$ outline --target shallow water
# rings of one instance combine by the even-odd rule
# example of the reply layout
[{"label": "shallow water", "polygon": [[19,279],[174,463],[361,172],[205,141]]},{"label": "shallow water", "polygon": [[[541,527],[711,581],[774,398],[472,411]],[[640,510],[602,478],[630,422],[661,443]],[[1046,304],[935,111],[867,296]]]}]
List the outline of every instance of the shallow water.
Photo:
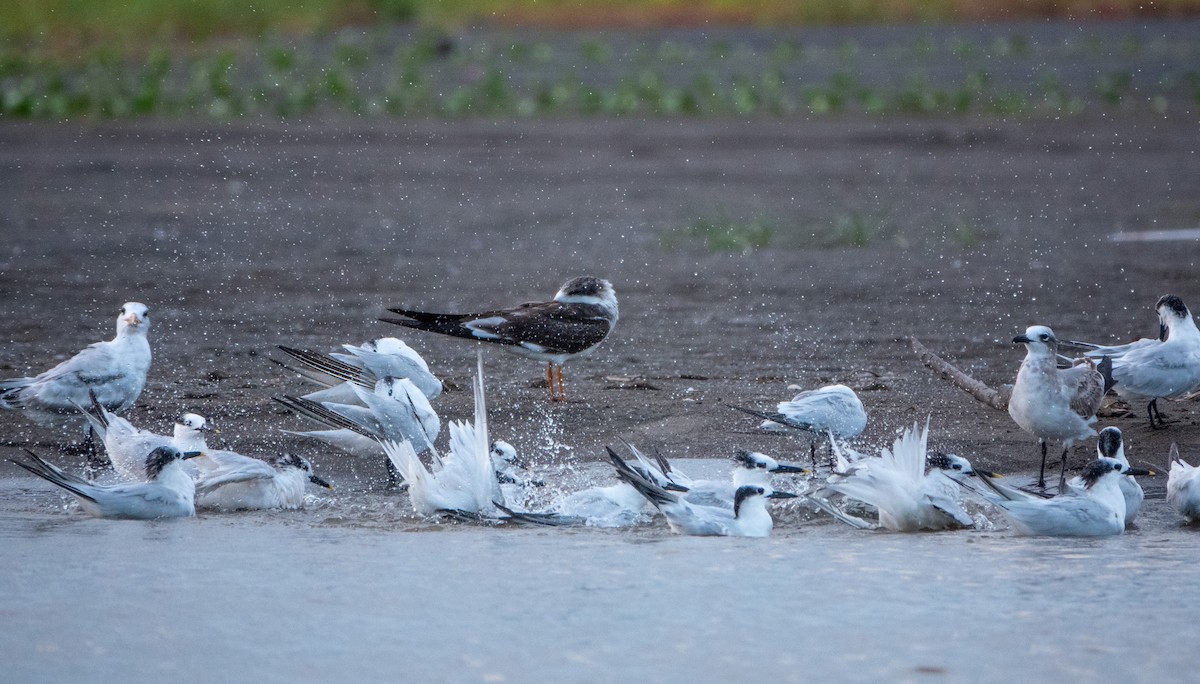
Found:
[{"label": "shallow water", "polygon": [[215,515],[162,523],[89,519],[57,493],[30,478],[0,479],[0,615],[4,616],[0,650],[6,681],[220,680],[289,681],[340,679],[439,682],[813,681],[825,677],[842,681],[1185,680],[1198,659],[1174,639],[1192,633],[1194,601],[1180,600],[1170,587],[1191,587],[1200,535],[1177,524],[1162,500],[1151,500],[1142,527],[1122,537],[1098,540],[1020,538],[1005,530],[910,535],[850,530],[791,510],[780,510],[775,535],[767,540],[676,537],[659,523],[631,530],[556,529],[435,524],[414,519],[402,493],[341,492],[302,511]]}]

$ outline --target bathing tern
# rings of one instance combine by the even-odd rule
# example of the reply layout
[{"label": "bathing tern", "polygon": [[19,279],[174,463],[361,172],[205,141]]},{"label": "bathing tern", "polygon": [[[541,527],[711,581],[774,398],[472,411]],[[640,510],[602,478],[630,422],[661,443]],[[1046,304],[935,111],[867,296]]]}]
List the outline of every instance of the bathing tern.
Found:
[{"label": "bathing tern", "polygon": [[282,396],[273,399],[299,414],[317,422],[328,429],[313,431],[286,431],[291,434],[320,440],[338,449],[357,456],[372,457],[384,454],[381,442],[388,441],[394,442],[409,441],[420,454],[430,448],[441,431],[440,419],[423,393],[409,379],[388,377],[376,381],[372,391],[353,383],[346,384],[354,403],[312,400],[313,394],[304,397]]},{"label": "bathing tern", "polygon": [[796,494],[774,490],[769,486],[747,485],[739,488],[735,493],[733,507],[696,505],[648,480],[610,451],[610,457],[620,478],[631,485],[664,514],[672,530],[678,534],[698,536],[722,536],[767,537],[773,528],[773,521],[766,507],[766,499],[795,498]]},{"label": "bathing tern", "polygon": [[[41,424],[77,424],[83,421],[79,407],[89,405],[91,394],[109,411],[120,413],[134,404],[143,389],[151,362],[151,351],[147,336],[150,326],[149,310],[145,305],[137,302],[127,302],[122,306],[116,321],[116,335],[112,340],[91,344],[72,357],[35,377],[25,377],[0,380],[0,409],[17,411]],[[93,445],[91,432],[88,428],[83,445],[90,449]]]},{"label": "bathing tern", "polygon": [[1024,344],[1027,352],[1019,370],[1008,405],[1009,414],[1020,427],[1038,438],[1042,454],[1038,486],[1044,488],[1047,442],[1051,440],[1063,442],[1062,465],[1060,475],[1060,490],[1064,486],[1067,456],[1071,446],[1077,441],[1096,436],[1096,431],[1092,427],[1105,390],[1103,376],[1089,361],[1063,370],[1057,367],[1057,339],[1050,327],[1035,325],[1013,339],[1014,343]]},{"label": "bathing tern", "polygon": [[505,504],[495,500],[497,477],[491,455],[491,444],[488,436],[487,413],[483,378],[482,359],[480,355],[477,376],[472,382],[475,402],[474,421],[452,421],[448,423],[450,442],[448,454],[442,458],[434,448],[430,448],[432,467],[426,468],[409,441],[384,438],[380,442],[388,458],[409,486],[408,491],[411,503],[417,514],[428,517],[444,513],[473,517],[497,519],[499,515],[495,503]]},{"label": "bathing tern", "polygon": [[[1097,447],[1098,456],[1114,459],[1128,466],[1129,462],[1126,455],[1121,431],[1115,427],[1107,427],[1099,432]],[[1124,520],[1126,527],[1133,522],[1141,508],[1144,500],[1144,491],[1133,476],[1124,476],[1117,481],[1125,500],[1125,515]],[[1068,481],[1067,487],[1074,490],[1078,493],[1082,493],[1085,487],[1082,477],[1078,476]]]},{"label": "bathing tern", "polygon": [[1173,443],[1170,450],[1170,459],[1171,463],[1168,477],[1166,498],[1169,505],[1190,523],[1200,520],[1200,467],[1190,465],[1180,457],[1178,445]]},{"label": "bathing tern", "polygon": [[1067,490],[1058,496],[1046,498],[995,482],[990,477],[980,474],[979,480],[986,488],[978,488],[963,481],[960,485],[976,492],[1001,509],[1019,534],[1043,536],[1101,536],[1121,534],[1125,529],[1125,498],[1118,483],[1123,476],[1148,475],[1149,471],[1130,467],[1115,459],[1101,457],[1087,465],[1081,477],[1082,490]]},{"label": "bathing tern", "polygon": [[401,340],[393,337],[384,337],[356,346],[347,344],[343,345],[344,352],[324,353],[281,345],[277,347],[300,365],[294,368],[278,362],[309,380],[328,388],[334,388],[348,381],[371,388],[378,380],[388,377],[409,379],[430,400],[439,396],[443,388],[442,382],[430,372],[427,362],[414,350]]},{"label": "bathing tern", "polygon": [[79,502],[82,509],[90,515],[106,518],[145,519],[187,517],[195,515],[195,485],[193,480],[181,467],[182,460],[200,456],[199,452],[182,452],[170,445],[157,447],[147,456],[145,462],[146,482],[100,485],[68,473],[27,450],[28,457],[26,461],[9,460],[26,470],[70,492]]},{"label": "bathing tern", "polygon": [[851,462],[838,450],[837,470],[811,498],[828,498],[829,493],[835,493],[864,502],[878,509],[880,526],[893,531],[939,530],[972,527],[975,523],[960,502],[957,480],[977,473],[967,460],[951,454],[928,454],[929,420],[922,430],[915,423],[896,439],[891,450],[883,449],[879,457],[870,457]]},{"label": "bathing tern", "polygon": [[816,465],[816,441],[824,436],[840,439],[850,439],[862,433],[867,423],[867,415],[861,401],[854,391],[845,385],[836,384],[798,393],[791,400],[778,403],[776,412],[769,413],[739,406],[732,406],[738,410],[765,420],[759,427],[765,429],[778,429],[782,426],[810,433],[814,438],[810,443],[810,455],[814,469]]},{"label": "bathing tern", "polygon": [[[204,417],[193,413],[184,413],[176,421],[170,437],[139,429],[127,420],[110,412],[93,396],[90,408],[79,407],[88,421],[94,434],[100,438],[113,469],[122,480],[133,482],[145,481],[145,457],[158,446],[173,446],[183,452],[204,451],[207,447],[205,433],[212,431]],[[185,471],[194,477],[199,472],[194,460],[183,463]]]},{"label": "bathing tern", "polygon": [[388,309],[402,318],[386,317],[381,321],[451,336],[498,344],[519,355],[547,362],[547,382],[551,400],[565,400],[565,386],[562,367],[568,360],[592,353],[616,325],[619,315],[615,291],[609,281],[585,275],[567,281],[550,301],[525,303],[512,308],[465,314],[434,313],[400,308]]},{"label": "bathing tern", "polygon": [[1158,399],[1178,398],[1200,389],[1200,332],[1192,315],[1181,299],[1173,295],[1164,295],[1155,303],[1160,325],[1159,339],[1142,339],[1130,344],[1109,347],[1081,342],[1063,343],[1087,349],[1086,356],[1093,358],[1111,357],[1112,361],[1111,375],[1116,393],[1131,404],[1145,403],[1151,429],[1166,425],[1157,407]]},{"label": "bathing tern", "polygon": [[195,484],[198,507],[222,510],[295,509],[303,504],[308,482],[332,490],[333,486],[315,474],[310,461],[298,455],[284,454],[269,462],[224,450],[206,450],[198,461],[210,461],[211,465],[205,466]]}]

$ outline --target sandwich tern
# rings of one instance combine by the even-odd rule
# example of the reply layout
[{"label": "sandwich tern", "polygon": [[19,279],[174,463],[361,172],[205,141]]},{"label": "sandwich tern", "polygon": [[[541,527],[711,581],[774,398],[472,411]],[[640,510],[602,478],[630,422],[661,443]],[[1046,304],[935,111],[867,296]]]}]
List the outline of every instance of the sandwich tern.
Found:
[{"label": "sandwich tern", "polygon": [[474,421],[449,421],[450,446],[448,454],[442,458],[431,445],[431,468],[425,468],[409,440],[381,439],[380,443],[395,468],[409,485],[408,492],[412,506],[418,515],[430,517],[443,513],[461,514],[486,518],[497,518],[497,510],[495,503],[497,477],[491,455],[491,444],[488,436],[487,415],[481,354],[477,374],[472,383],[475,403]]},{"label": "sandwich tern", "polygon": [[[122,480],[134,482],[145,481],[145,457],[157,447],[167,445],[173,446],[183,452],[202,451],[207,449],[205,433],[212,431],[204,417],[193,413],[184,413],[176,421],[170,437],[139,429],[127,420],[110,412],[93,397],[90,410],[80,407],[81,411],[91,426],[92,431],[103,443],[106,454],[114,470]],[[199,472],[194,460],[183,464],[185,471],[195,477]]]},{"label": "sandwich tern", "polygon": [[[1115,427],[1107,427],[1099,432],[1097,447],[1098,456],[1114,459],[1126,465],[1130,465],[1125,453],[1121,430]],[[1125,513],[1124,522],[1126,526],[1130,525],[1136,517],[1142,506],[1144,499],[1143,489],[1133,476],[1124,476],[1117,481],[1125,500]],[[1084,483],[1081,477],[1077,476],[1068,481],[1067,487],[1081,494],[1084,487]]]},{"label": "sandwich tern", "polygon": [[[382,441],[407,441],[413,444],[419,453],[429,449],[440,432],[440,419],[423,393],[409,379],[386,377],[376,382],[372,392],[354,383],[346,383],[355,403],[340,403],[329,401],[314,401],[311,394],[305,397],[282,396],[274,399],[298,414],[317,422],[328,429],[313,431],[285,431],[290,434],[317,439],[347,453],[364,457],[375,457],[383,454]],[[394,477],[389,459],[384,459],[389,468],[389,477]]]},{"label": "sandwich tern", "polygon": [[1125,529],[1125,498],[1118,483],[1122,476],[1145,475],[1150,471],[1132,468],[1114,459],[1101,457],[1087,465],[1081,478],[1082,486],[1081,490],[1068,490],[1058,496],[1046,498],[994,482],[990,477],[980,474],[979,481],[986,485],[985,489],[976,488],[964,482],[959,483],[979,494],[1001,509],[1019,534],[1045,536],[1101,536],[1121,534]]},{"label": "sandwich tern", "polygon": [[292,509],[300,507],[304,501],[306,484],[310,483],[332,490],[332,485],[315,474],[310,461],[298,455],[284,454],[269,462],[224,450],[206,450],[202,456],[213,464],[205,468],[196,482],[197,503],[201,507],[221,510]]},{"label": "sandwich tern", "polygon": [[309,380],[328,388],[333,388],[348,380],[370,388],[381,378],[391,377],[408,379],[429,399],[435,399],[443,389],[442,382],[430,372],[427,362],[414,350],[401,340],[393,337],[384,337],[357,346],[346,344],[342,346],[345,352],[323,353],[281,345],[277,347],[301,365],[295,368],[283,365]]},{"label": "sandwich tern", "polygon": [[1036,325],[1028,327],[1024,334],[1014,338],[1013,342],[1025,345],[1027,352],[1018,372],[1008,405],[1009,414],[1019,427],[1037,437],[1041,446],[1042,458],[1038,487],[1045,487],[1044,477],[1048,440],[1063,441],[1060,489],[1065,485],[1065,471],[1068,452],[1075,442],[1095,436],[1096,432],[1092,427],[1104,393],[1104,378],[1090,362],[1064,369],[1057,368],[1057,340],[1052,330],[1045,326]]},{"label": "sandwich tern", "polygon": [[977,473],[967,460],[955,455],[928,453],[929,420],[922,430],[915,423],[896,439],[891,450],[884,448],[878,458],[870,457],[850,463],[839,450],[837,470],[811,498],[823,498],[827,490],[866,503],[878,509],[880,525],[888,530],[906,532],[922,530],[939,530],[972,527],[975,523],[959,501],[959,493],[955,481]]},{"label": "sandwich tern", "polygon": [[775,413],[767,413],[739,406],[732,406],[738,410],[765,420],[759,427],[766,429],[777,429],[782,426],[810,433],[814,437],[810,443],[810,455],[814,469],[816,465],[816,444],[818,439],[825,437],[840,439],[851,439],[862,433],[867,423],[867,415],[861,401],[854,391],[845,385],[837,384],[797,393],[790,401],[779,402]]},{"label": "sandwich tern", "polygon": [[69,473],[28,451],[28,461],[9,460],[24,469],[70,492],[77,499],[84,512],[97,517],[127,519],[151,519],[195,516],[195,485],[193,480],[181,467],[182,460],[200,456],[199,452],[183,453],[173,446],[165,445],[154,449],[145,459],[145,482],[110,485],[100,485]]},{"label": "sandwich tern", "polygon": [[796,494],[773,490],[770,486],[746,485],[736,490],[733,507],[696,505],[648,480],[610,451],[610,457],[620,478],[631,485],[664,514],[672,530],[678,534],[698,536],[724,536],[767,537],[773,528],[773,521],[766,507],[766,498],[795,498]]},{"label": "sandwich tern", "polygon": [[1173,295],[1164,295],[1158,301],[1155,308],[1159,317],[1160,335],[1158,339],[1144,339],[1125,345],[1107,347],[1088,343],[1072,342],[1068,344],[1086,349],[1086,355],[1091,358],[1111,357],[1113,388],[1120,397],[1131,404],[1144,402],[1151,429],[1166,425],[1157,407],[1158,399],[1178,398],[1200,389],[1200,330],[1190,312],[1181,299]]},{"label": "sandwich tern", "polygon": [[401,308],[388,309],[403,318],[385,317],[381,321],[451,336],[498,344],[519,355],[547,362],[547,381],[551,400],[565,400],[565,386],[562,367],[568,360],[592,353],[616,325],[619,315],[615,291],[609,281],[585,275],[568,280],[550,301],[525,303],[511,308],[464,314],[433,313]]},{"label": "sandwich tern", "polygon": [[1170,450],[1170,458],[1171,464],[1168,478],[1166,499],[1173,509],[1190,523],[1200,520],[1200,467],[1191,466],[1180,457],[1178,445],[1173,443]]},{"label": "sandwich tern", "polygon": [[[109,411],[119,413],[133,405],[143,389],[151,362],[151,351],[147,336],[150,325],[149,311],[145,305],[137,302],[127,302],[122,306],[116,321],[116,335],[112,340],[91,344],[69,359],[36,376],[0,380],[0,409],[14,410],[41,424],[77,424],[83,421],[79,407],[89,405],[92,395]],[[85,433],[84,447],[93,449],[92,433],[89,427]]]}]

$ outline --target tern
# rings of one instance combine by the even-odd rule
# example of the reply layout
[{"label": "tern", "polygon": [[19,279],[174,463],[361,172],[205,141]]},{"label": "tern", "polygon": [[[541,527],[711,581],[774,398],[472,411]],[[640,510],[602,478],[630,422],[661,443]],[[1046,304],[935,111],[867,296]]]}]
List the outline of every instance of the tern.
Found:
[{"label": "tern", "polygon": [[717,506],[732,508],[737,490],[746,485],[755,485],[767,487],[771,486],[771,475],[776,473],[803,474],[810,472],[806,469],[788,464],[782,464],[764,453],[738,450],[733,457],[733,465],[730,480],[688,480],[686,484],[676,482],[675,486],[666,489],[683,492],[683,499],[694,505]]},{"label": "tern", "polygon": [[914,424],[896,439],[891,450],[884,448],[878,458],[869,457],[850,463],[839,450],[837,469],[824,486],[812,498],[825,498],[826,490],[866,503],[878,509],[880,526],[893,531],[943,530],[972,527],[975,523],[959,501],[956,481],[977,472],[966,459],[950,454],[928,454],[928,419],[923,430]]},{"label": "tern", "polygon": [[1045,468],[1048,440],[1063,441],[1062,465],[1060,476],[1060,489],[1064,486],[1067,456],[1071,446],[1077,441],[1096,436],[1096,431],[1092,427],[1104,393],[1104,378],[1090,362],[1064,369],[1057,368],[1057,340],[1052,330],[1044,326],[1036,325],[1028,328],[1024,334],[1014,338],[1012,342],[1026,345],[1027,352],[1018,372],[1008,405],[1009,414],[1020,428],[1038,437],[1042,455],[1038,486],[1045,488]]},{"label": "tern", "polygon": [[[157,447],[167,445],[173,446],[184,452],[203,451],[207,448],[205,433],[212,431],[204,417],[193,413],[184,413],[176,421],[170,437],[139,429],[127,420],[110,412],[93,397],[90,410],[80,407],[81,411],[91,426],[92,432],[100,438],[113,469],[122,480],[134,482],[144,481],[146,456]],[[183,465],[189,474],[195,476],[198,472],[194,460]]]},{"label": "tern", "polygon": [[619,316],[615,291],[609,281],[584,275],[567,281],[550,301],[526,303],[512,308],[465,314],[434,313],[400,308],[388,309],[403,318],[384,317],[382,321],[425,331],[497,344],[516,354],[547,362],[547,381],[551,400],[565,400],[565,385],[562,367],[568,360],[592,353],[614,328]]},{"label": "tern", "polygon": [[[1121,431],[1115,427],[1107,427],[1100,431],[1097,446],[1098,456],[1114,459],[1128,466],[1129,462],[1126,456]],[[1125,500],[1125,513],[1124,522],[1126,526],[1130,525],[1135,519],[1142,506],[1144,499],[1143,489],[1133,476],[1124,476],[1117,481]],[[1069,481],[1066,486],[1080,494],[1085,487],[1082,478],[1077,476]]]},{"label": "tern", "polygon": [[430,401],[440,395],[443,388],[442,382],[430,372],[427,362],[414,350],[402,341],[393,337],[384,337],[357,346],[346,344],[342,346],[346,353],[335,352],[329,354],[281,345],[277,347],[301,365],[294,368],[278,362],[309,380],[328,388],[334,388],[348,381],[370,388],[379,380],[388,377],[409,379]]},{"label": "tern", "polygon": [[[144,387],[151,362],[151,351],[147,336],[150,326],[149,310],[145,305],[137,302],[127,302],[122,306],[116,321],[116,335],[112,340],[91,344],[71,358],[36,376],[0,380],[0,409],[15,410],[41,424],[76,424],[82,420],[79,407],[89,405],[93,394],[102,406],[114,413],[120,413],[134,404]],[[87,429],[84,446],[90,450],[93,446],[91,430]]]},{"label": "tern", "polygon": [[1068,344],[1086,349],[1086,355],[1091,358],[1111,357],[1113,388],[1120,397],[1130,403],[1145,402],[1151,429],[1166,425],[1157,407],[1158,399],[1177,398],[1200,389],[1200,332],[1192,315],[1181,299],[1173,295],[1163,295],[1155,306],[1159,318],[1160,334],[1159,339],[1143,339],[1126,345],[1103,346],[1082,342],[1072,342]]},{"label": "tern", "polygon": [[192,479],[181,467],[182,460],[200,456],[199,452],[184,453],[172,446],[160,446],[152,451],[145,459],[145,482],[110,485],[99,485],[64,471],[27,450],[28,461],[11,461],[30,472],[66,490],[75,496],[84,512],[97,517],[125,519],[151,519],[195,516],[195,485]]},{"label": "tern", "polygon": [[300,456],[285,453],[269,462],[222,450],[209,450],[204,452],[204,458],[213,464],[205,469],[196,482],[196,495],[199,507],[223,510],[291,509],[300,507],[304,501],[306,484],[310,483],[332,490],[333,486],[315,474],[310,461]]},{"label": "tern", "polygon": [[[423,393],[409,379],[386,377],[377,381],[371,392],[355,383],[347,383],[347,390],[354,403],[313,400],[318,394],[302,397],[282,396],[274,399],[299,414],[319,423],[328,429],[308,432],[286,431],[291,434],[317,439],[352,455],[368,457],[383,455],[382,441],[396,442],[409,441],[420,454],[430,448],[440,432],[441,426],[440,419]],[[391,461],[384,459],[390,469]]]},{"label": "tern", "polygon": [[719,536],[768,537],[773,527],[773,521],[766,507],[766,499],[795,498],[796,494],[773,490],[770,486],[746,485],[736,490],[733,507],[695,505],[648,480],[610,451],[610,457],[620,478],[631,485],[664,514],[672,530],[678,534],[697,536]]},{"label": "tern", "polygon": [[1167,501],[1175,511],[1190,523],[1200,520],[1200,467],[1193,467],[1180,457],[1178,445],[1173,443],[1170,450],[1170,468],[1167,485]]},{"label": "tern", "polygon": [[769,429],[790,428],[810,433],[814,438],[810,443],[810,455],[814,469],[816,465],[816,440],[823,436],[829,436],[832,446],[832,439],[851,439],[862,433],[867,423],[867,415],[861,401],[854,391],[845,385],[837,384],[797,393],[791,400],[778,403],[776,413],[768,413],[733,405],[736,410],[764,419],[759,428]]},{"label": "tern", "polygon": [[450,421],[448,425],[450,437],[449,453],[443,458],[431,447],[432,468],[426,468],[409,441],[386,438],[379,441],[391,463],[409,485],[408,491],[411,503],[417,514],[426,517],[447,513],[484,518],[498,518],[498,512],[495,499],[497,477],[491,455],[481,355],[478,359],[478,372],[472,383],[475,403],[474,421]]},{"label": "tern", "polygon": [[1125,498],[1120,489],[1119,481],[1122,476],[1147,475],[1149,471],[1132,468],[1114,459],[1103,457],[1089,463],[1081,477],[1082,489],[1078,491],[1072,490],[1051,498],[1046,498],[1012,487],[1000,485],[981,473],[979,479],[987,488],[980,490],[963,482],[959,484],[978,493],[1001,509],[1019,534],[1043,536],[1101,536],[1121,534],[1125,529]]}]

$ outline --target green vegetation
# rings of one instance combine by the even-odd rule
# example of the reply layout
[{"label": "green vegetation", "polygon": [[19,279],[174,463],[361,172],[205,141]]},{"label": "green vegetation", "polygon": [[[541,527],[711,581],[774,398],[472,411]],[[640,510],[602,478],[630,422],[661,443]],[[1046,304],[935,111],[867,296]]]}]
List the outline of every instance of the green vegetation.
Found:
[{"label": "green vegetation", "polygon": [[747,253],[769,246],[775,229],[769,221],[759,215],[745,219],[734,219],[723,213],[710,217],[699,217],[692,220],[685,228],[666,231],[661,237],[660,242],[664,248],[672,249],[687,243],[700,243],[711,252],[736,251]]},{"label": "green vegetation", "polygon": [[[775,33],[739,32],[745,43],[719,37],[645,39],[617,33],[538,33],[540,40],[522,41],[507,31],[473,31],[454,36],[422,24],[377,23],[366,29],[324,30],[341,22],[321,0],[246,2],[236,6],[223,0],[194,4],[256,14],[246,26],[256,37],[180,44],[181,12],[194,3],[135,0],[125,3],[48,0],[44,5],[76,10],[100,25],[143,12],[156,17],[162,30],[119,50],[110,45],[65,52],[52,31],[36,32],[43,3],[20,0],[0,12],[23,16],[21,39],[0,40],[0,116],[43,119],[172,116],[227,118],[249,116],[289,118],[334,113],[373,117],[709,116],[946,115],[966,114],[1058,116],[1102,109],[1164,113],[1197,111],[1200,105],[1200,39],[1102,41],[1084,33],[1046,44],[1017,33],[993,34],[974,42],[957,36],[941,40],[912,31],[904,43],[862,46],[851,39],[812,45]],[[432,17],[433,5],[419,0],[356,0],[338,5],[347,16]],[[269,17],[286,3],[295,26],[317,32],[301,39]],[[188,26],[204,35],[221,34],[221,23],[218,18]],[[1138,68],[1134,60],[1164,65],[1151,71]],[[1080,71],[1079,59],[1095,67]]]},{"label": "green vegetation", "polygon": [[[1013,0],[683,0],[446,0],[8,0],[0,5],[0,40],[16,41],[20,45],[47,44],[77,54],[80,48],[124,46],[137,49],[150,40],[204,41],[216,37],[241,36],[260,37],[272,32],[299,35],[348,27],[400,21],[448,29],[469,26],[579,28],[709,26],[728,25],[775,26],[824,24],[974,21],[986,19],[1053,18],[1071,19],[1189,15],[1200,12],[1200,0],[1073,0],[1061,2],[1032,2]],[[1015,54],[1022,49],[1021,44],[1005,46]]]}]

